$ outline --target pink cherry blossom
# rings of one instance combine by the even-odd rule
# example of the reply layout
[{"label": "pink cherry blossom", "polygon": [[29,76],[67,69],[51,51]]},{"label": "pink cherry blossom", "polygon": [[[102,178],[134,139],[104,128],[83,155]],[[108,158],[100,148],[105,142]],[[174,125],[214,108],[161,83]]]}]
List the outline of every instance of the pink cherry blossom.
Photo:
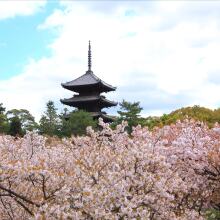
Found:
[{"label": "pink cherry blossom", "polygon": [[219,133],[220,127],[217,123],[214,128],[210,129],[201,123],[187,120],[161,128],[156,128],[152,131],[140,126],[134,127],[131,137],[124,130],[127,124],[123,122],[114,130],[100,120],[101,129],[95,132],[90,126],[87,130],[88,136],[72,137],[67,139],[47,138],[34,133],[29,133],[22,138],[16,139],[10,136],[0,136],[0,154],[1,158],[0,171],[0,213],[1,219],[33,219],[37,220],[46,219],[121,219],[177,220],[202,220],[207,209],[213,207],[217,207],[220,202],[218,197],[220,189],[220,138]]}]

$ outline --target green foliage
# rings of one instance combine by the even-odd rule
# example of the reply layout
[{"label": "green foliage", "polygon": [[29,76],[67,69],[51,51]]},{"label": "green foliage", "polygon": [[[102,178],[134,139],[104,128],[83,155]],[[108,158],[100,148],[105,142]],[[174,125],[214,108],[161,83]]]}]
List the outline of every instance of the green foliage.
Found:
[{"label": "green foliage", "polygon": [[147,126],[151,129],[156,126],[161,127],[165,125],[169,125],[176,122],[178,120],[183,120],[187,118],[196,120],[201,121],[205,123],[210,127],[212,127],[216,122],[220,123],[220,108],[215,110],[213,110],[196,105],[192,107],[187,107],[176,110],[168,114],[163,114],[163,116],[159,117],[152,117],[142,118],[141,123],[142,125]]},{"label": "green foliage", "polygon": [[2,103],[0,103],[0,133],[7,133],[9,128],[9,126],[7,118],[5,114],[5,110],[7,109],[4,108]]},{"label": "green foliage", "polygon": [[140,102],[133,102],[135,103],[128,102],[124,100],[120,103],[119,102],[120,108],[122,110],[118,111],[119,116],[117,120],[115,121],[114,125],[121,123],[123,120],[128,122],[128,126],[127,129],[128,133],[131,133],[132,129],[133,126],[137,126],[141,122],[140,117],[140,115],[139,115],[142,109],[140,106]]},{"label": "green foliage", "polygon": [[68,109],[65,108],[61,114],[59,116],[53,102],[49,101],[46,105],[46,110],[42,116],[40,120],[39,127],[39,133],[41,134],[45,134],[51,136],[66,137],[70,137],[72,134],[77,135],[84,135],[86,132],[86,128],[89,126],[95,127],[98,124],[93,119],[90,114],[90,113],[83,111],[75,111],[71,113],[68,112]]},{"label": "green foliage", "polygon": [[220,122],[220,111],[213,110],[196,105],[192,107],[190,107],[182,108],[178,110],[174,111],[169,114],[167,119],[163,121],[163,125],[171,124],[172,123],[176,122],[176,120],[182,120],[187,117],[207,123],[209,127],[211,127],[213,126],[215,122]]},{"label": "green foliage", "polygon": [[131,103],[127,102],[123,100],[123,101],[120,105],[122,110],[118,112],[120,116],[117,118],[116,122],[113,123],[113,127],[117,124],[124,120],[128,121],[129,127],[128,131],[130,132],[132,127],[133,126],[137,126],[135,125],[139,124],[143,126],[147,126],[150,129],[152,129],[157,126],[157,127],[161,127],[165,125],[169,125],[176,122],[178,120],[183,120],[187,118],[201,121],[205,123],[210,127],[212,127],[216,122],[220,123],[220,108],[213,110],[196,105],[192,107],[187,107],[176,110],[168,114],[164,114],[160,117],[156,117],[151,116],[144,118],[139,116],[140,111],[143,109],[139,107],[139,102]]},{"label": "green foliage", "polygon": [[144,127],[148,127],[150,130],[154,128],[156,126],[162,126],[162,122],[160,118],[161,117],[152,116],[150,116],[146,118],[142,118],[138,119],[140,120],[140,125]]},{"label": "green foliage", "polygon": [[6,109],[7,108],[4,108],[2,103],[0,103],[0,114],[4,114],[4,113]]},{"label": "green foliage", "polygon": [[54,136],[55,135],[59,136],[60,131],[61,121],[57,113],[57,109],[56,109],[53,101],[48,101],[46,105],[46,110],[42,116],[40,120],[39,126],[39,130],[40,134],[46,134],[50,136]]},{"label": "green foliage", "polygon": [[88,126],[92,126],[94,129],[97,125],[97,122],[93,120],[92,116],[87,112],[80,110],[78,110],[73,112],[68,115],[68,119],[66,121],[65,117],[63,118],[62,135],[65,136],[71,136],[72,134],[77,135],[82,135],[86,134],[86,129]]},{"label": "green foliage", "polygon": [[13,109],[9,111],[7,111],[7,116],[9,121],[10,121],[15,117],[19,118],[19,119],[21,123],[21,127],[23,131],[23,133],[26,133],[26,131],[32,131],[37,129],[37,123],[35,122],[35,118],[31,115],[29,111],[25,109]]},{"label": "green foliage", "polygon": [[7,133],[8,131],[9,125],[7,119],[7,118],[4,114],[0,114],[0,134],[3,133]]},{"label": "green foliage", "polygon": [[[48,101],[46,105],[46,110],[42,116],[38,126],[34,118],[28,110],[22,109],[13,109],[5,113],[5,109],[0,102],[0,133],[15,133],[23,134],[27,131],[32,131],[38,129],[40,134],[46,134],[51,136],[55,135],[61,137],[65,136],[78,135],[84,135],[86,132],[86,127],[89,126],[97,127],[97,122],[93,120],[91,116],[88,112],[80,111],[75,111],[71,113],[65,108],[63,112],[58,116],[57,110],[54,105],[54,102]],[[176,110],[168,114],[163,114],[161,117],[151,116],[145,118],[139,116],[142,109],[140,106],[140,102],[133,102],[133,103],[123,100],[120,104],[120,110],[118,111],[119,117],[116,117],[115,121],[111,125],[113,128],[124,120],[128,122],[127,132],[131,133],[133,126],[137,126],[139,124],[143,126],[147,126],[149,129],[153,129],[155,126],[160,127],[174,123],[178,120],[182,120],[186,118],[193,118],[193,119],[205,122],[211,128],[216,122],[220,123],[220,108],[213,110],[196,105],[192,107],[187,107]],[[22,132],[18,131],[12,132],[12,127],[19,127],[18,119],[20,120]],[[67,114],[69,119],[67,121]]]},{"label": "green foliage", "polygon": [[16,116],[12,118],[11,117],[9,128],[9,134],[13,136],[22,136],[24,133],[21,126],[22,124],[20,119],[18,119],[20,118]]},{"label": "green foliage", "polygon": [[220,218],[220,211],[215,209],[211,209],[206,212],[206,216],[207,220],[219,220]]}]

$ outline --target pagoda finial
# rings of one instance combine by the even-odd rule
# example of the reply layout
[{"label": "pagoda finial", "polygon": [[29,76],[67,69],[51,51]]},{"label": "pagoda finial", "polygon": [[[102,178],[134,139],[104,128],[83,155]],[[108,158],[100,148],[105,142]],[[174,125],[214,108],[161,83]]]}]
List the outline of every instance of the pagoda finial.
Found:
[{"label": "pagoda finial", "polygon": [[88,57],[88,71],[91,71],[91,65],[92,67],[91,58],[91,47],[90,42],[89,40],[89,44]]}]

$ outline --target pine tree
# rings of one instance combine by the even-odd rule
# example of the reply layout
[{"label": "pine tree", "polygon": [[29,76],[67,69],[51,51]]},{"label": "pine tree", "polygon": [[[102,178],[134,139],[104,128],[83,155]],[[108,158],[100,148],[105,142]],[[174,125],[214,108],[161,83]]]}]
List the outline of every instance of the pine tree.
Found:
[{"label": "pine tree", "polygon": [[48,101],[48,103],[46,105],[46,110],[42,116],[40,120],[39,130],[41,134],[46,134],[50,136],[57,135],[59,135],[60,120],[58,115],[57,113],[57,109],[56,109],[53,101]]},{"label": "pine tree", "polygon": [[132,129],[133,126],[137,126],[139,123],[140,115],[139,115],[142,109],[142,107],[140,107],[140,102],[133,102],[135,103],[128,102],[124,100],[119,104],[121,109],[122,110],[118,111],[119,117],[116,123],[121,123],[123,120],[128,122],[128,126],[127,129],[128,133],[131,133]]}]

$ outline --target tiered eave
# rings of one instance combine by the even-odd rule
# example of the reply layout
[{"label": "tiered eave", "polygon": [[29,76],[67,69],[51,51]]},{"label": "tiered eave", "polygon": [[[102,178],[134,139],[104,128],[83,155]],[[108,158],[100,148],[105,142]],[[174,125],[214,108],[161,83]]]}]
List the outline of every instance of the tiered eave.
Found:
[{"label": "tiered eave", "polygon": [[103,96],[97,95],[83,96],[79,95],[75,95],[71,98],[67,99],[61,99],[61,102],[64,104],[75,107],[81,107],[85,105],[85,104],[88,105],[88,104],[93,105],[97,105],[103,108],[104,107],[109,107],[116,106],[117,104],[117,102],[111,101],[107,99]]},{"label": "tiered eave", "polygon": [[91,71],[87,71],[85,74],[72,81],[60,84],[64,87],[64,88],[78,93],[88,91],[97,91],[101,93],[104,92],[115,91],[116,89],[116,87],[114,87],[108,84],[99,78]]}]

